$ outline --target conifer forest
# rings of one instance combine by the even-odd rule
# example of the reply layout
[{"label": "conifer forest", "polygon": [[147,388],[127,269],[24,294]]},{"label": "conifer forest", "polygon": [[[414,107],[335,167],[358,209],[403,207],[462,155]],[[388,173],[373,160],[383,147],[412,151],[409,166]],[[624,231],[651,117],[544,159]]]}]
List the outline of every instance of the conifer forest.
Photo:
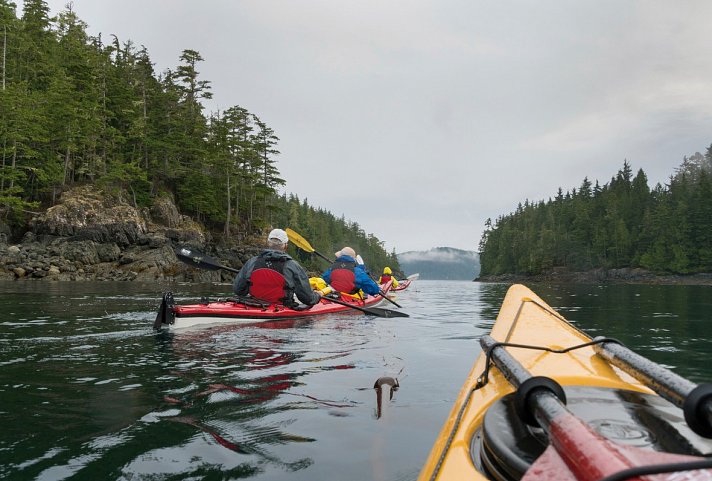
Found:
[{"label": "conifer forest", "polygon": [[20,229],[36,211],[55,205],[61,193],[77,185],[92,184],[108,193],[121,195],[137,207],[148,207],[159,196],[172,196],[180,211],[221,235],[239,240],[251,238],[268,227],[290,227],[310,241],[315,249],[332,254],[334,246],[351,245],[375,266],[398,265],[394,253],[385,253],[382,242],[355,223],[313,207],[295,194],[280,193],[286,183],[277,167],[279,137],[266,121],[239,104],[218,112],[207,113],[203,102],[212,98],[211,81],[200,76],[201,53],[190,49],[183,50],[174,68],[156,72],[148,50],[129,39],[88,35],[87,26],[69,5],[55,17],[51,17],[45,0],[26,0],[20,13],[12,1],[0,0],[0,216],[4,223]]},{"label": "conifer forest", "polygon": [[514,212],[486,222],[486,228],[479,245],[483,275],[511,274],[534,275],[556,268],[578,271],[594,269],[641,268],[660,274],[691,274],[712,271],[712,145],[703,154],[697,153],[685,158],[665,185],[657,184],[651,189],[646,175],[641,168],[634,176],[628,161],[605,185],[593,184],[585,177],[580,186],[564,193],[561,188],[553,200],[521,203]]}]

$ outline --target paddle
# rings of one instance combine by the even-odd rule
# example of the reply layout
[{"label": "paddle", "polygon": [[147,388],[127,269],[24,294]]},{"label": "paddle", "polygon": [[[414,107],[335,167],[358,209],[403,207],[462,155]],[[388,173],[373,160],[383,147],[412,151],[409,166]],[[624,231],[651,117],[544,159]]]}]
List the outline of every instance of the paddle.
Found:
[{"label": "paddle", "polygon": [[[221,265],[211,257],[186,247],[182,247],[175,250],[175,253],[179,260],[191,266],[211,270],[226,270],[237,274],[240,270]],[[333,303],[342,305],[378,317],[392,318],[393,317],[409,317],[408,314],[396,311],[381,308],[356,306],[347,302],[327,297],[321,296],[321,298]]]},{"label": "paddle", "polygon": [[220,265],[215,259],[186,247],[182,247],[175,250],[177,258],[190,266],[210,270],[226,270],[235,273],[239,273],[239,270],[226,266]]},{"label": "paddle", "polygon": [[[363,258],[359,255],[357,255],[356,258],[357,263],[364,266],[364,269],[369,277],[373,280],[378,284],[378,282],[375,278],[370,272],[365,265]],[[379,291],[379,295],[383,298],[400,308],[403,307],[397,303],[393,300],[388,297],[386,293],[381,288]],[[391,283],[389,289],[393,287]]]},{"label": "paddle", "polygon": [[[306,239],[288,227],[285,230],[290,241],[298,247],[306,252],[315,254],[330,263],[334,262],[322,254],[316,251]],[[403,307],[394,301],[387,297],[387,295],[381,290],[379,290],[379,294],[383,298],[400,308]]]},{"label": "paddle", "polygon": [[285,230],[290,241],[298,247],[306,252],[315,254],[330,263],[334,262],[327,257],[317,251],[312,247],[310,243],[299,234],[287,227]]},{"label": "paddle", "polygon": [[686,379],[634,352],[623,345],[615,342],[602,342],[593,346],[597,354],[626,372],[652,389],[662,397],[682,409],[687,423],[693,431],[702,436],[708,438],[712,438],[712,384],[706,384],[696,385]]},{"label": "paddle", "polygon": [[[685,473],[684,480],[689,481],[708,479],[711,475],[712,460],[698,457],[650,451],[615,443],[603,437],[565,407],[565,395],[561,386],[552,379],[533,376],[491,336],[485,334],[480,341],[483,349],[488,352],[497,367],[511,384],[518,389],[515,403],[520,409],[520,413],[528,423],[538,425],[545,431],[549,439],[549,445],[543,454],[536,460],[522,477],[522,481],[564,480],[589,481],[615,481],[642,476],[669,472],[705,469],[706,471]],[[665,479],[654,475],[653,479]]]}]

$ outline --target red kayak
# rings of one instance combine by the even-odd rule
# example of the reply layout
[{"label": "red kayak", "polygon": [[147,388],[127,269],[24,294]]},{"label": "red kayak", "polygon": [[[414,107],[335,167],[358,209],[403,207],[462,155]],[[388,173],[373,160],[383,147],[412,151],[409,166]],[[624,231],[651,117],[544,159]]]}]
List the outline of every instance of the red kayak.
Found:
[{"label": "red kayak", "polygon": [[[310,308],[298,309],[287,307],[280,303],[270,303],[247,297],[234,297],[213,302],[183,305],[175,305],[171,292],[163,295],[163,301],[154,325],[155,330],[163,327],[180,328],[202,325],[211,325],[241,322],[252,323],[256,321],[301,318],[307,318],[327,314],[344,312],[361,313],[369,314],[380,317],[407,317],[406,313],[374,307],[385,300],[380,296],[367,296],[363,299],[342,294],[333,297],[325,296],[315,305]],[[384,295],[390,289],[390,283],[384,288]]]},{"label": "red kayak", "polygon": [[[411,284],[414,280],[418,279],[419,275],[420,274],[413,274],[409,276],[404,280],[400,280],[398,281],[398,285],[397,287],[393,287],[392,286],[391,291],[401,291],[407,289]],[[385,284],[381,286],[382,290],[384,288]]]},{"label": "red kayak", "polygon": [[399,283],[397,287],[391,289],[394,291],[401,291],[406,289],[410,286],[411,282],[410,280],[402,280],[404,281],[399,281]]}]

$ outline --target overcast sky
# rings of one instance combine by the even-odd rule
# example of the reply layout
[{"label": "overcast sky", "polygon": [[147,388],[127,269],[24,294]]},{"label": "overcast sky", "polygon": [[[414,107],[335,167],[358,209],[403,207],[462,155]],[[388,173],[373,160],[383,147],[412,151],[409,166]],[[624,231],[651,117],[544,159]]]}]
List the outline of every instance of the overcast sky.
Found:
[{"label": "overcast sky", "polygon": [[[578,187],[585,176],[606,184],[627,158],[633,169],[647,172],[650,186],[665,181],[684,157],[712,144],[712,1],[649,1],[357,0],[73,0],[74,10],[89,26],[89,33],[146,46],[158,72],[177,66],[182,49],[195,49],[202,55],[201,78],[212,82],[214,99],[207,104],[208,112],[240,105],[264,120],[280,137],[278,167],[287,182],[286,191],[355,222],[399,252],[445,246],[475,251],[486,219],[513,212],[519,202],[552,198],[558,189]],[[66,0],[49,0],[53,15],[64,8]]]}]

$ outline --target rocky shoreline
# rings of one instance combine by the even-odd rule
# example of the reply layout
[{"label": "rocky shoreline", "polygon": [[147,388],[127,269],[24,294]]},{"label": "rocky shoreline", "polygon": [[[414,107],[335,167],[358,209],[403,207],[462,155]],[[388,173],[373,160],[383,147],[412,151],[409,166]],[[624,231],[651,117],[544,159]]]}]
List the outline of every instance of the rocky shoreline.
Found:
[{"label": "rocky shoreline", "polygon": [[138,209],[119,198],[106,196],[88,185],[64,193],[59,204],[35,216],[29,224],[29,229],[17,239],[7,225],[0,223],[0,280],[105,281],[147,281],[166,280],[196,282],[231,281],[235,275],[225,271],[207,271],[188,266],[176,258],[174,249],[180,246],[188,246],[215,257],[224,265],[239,269],[243,262],[259,250],[254,239],[235,239],[234,245],[216,239],[200,225],[178,212],[172,200],[168,197],[157,200],[151,209]]},{"label": "rocky shoreline", "polygon": [[653,285],[712,285],[712,273],[703,273],[687,275],[658,275],[650,271],[638,268],[606,269],[601,268],[582,272],[575,272],[562,269],[554,269],[541,274],[529,276],[508,274],[491,276],[482,276],[475,280],[481,282],[521,283],[532,282],[561,283],[595,284],[604,283],[646,284]]},{"label": "rocky shoreline", "polygon": [[[241,268],[244,262],[260,250],[260,239],[238,234],[228,241],[215,236],[190,218],[179,213],[172,199],[168,197],[158,198],[151,208],[137,209],[118,196],[107,196],[91,186],[83,186],[63,193],[60,203],[34,216],[25,232],[14,234],[8,226],[0,222],[0,281],[147,281],[230,282],[235,274],[223,270],[211,271],[190,267],[179,260],[174,252],[177,247],[186,246],[212,256],[223,265],[237,269]],[[584,272],[572,272],[565,269],[556,269],[534,276],[510,275],[482,276],[476,280],[482,282],[610,283],[688,285],[712,285],[712,273],[688,275],[660,275],[641,269],[597,269]]]}]

